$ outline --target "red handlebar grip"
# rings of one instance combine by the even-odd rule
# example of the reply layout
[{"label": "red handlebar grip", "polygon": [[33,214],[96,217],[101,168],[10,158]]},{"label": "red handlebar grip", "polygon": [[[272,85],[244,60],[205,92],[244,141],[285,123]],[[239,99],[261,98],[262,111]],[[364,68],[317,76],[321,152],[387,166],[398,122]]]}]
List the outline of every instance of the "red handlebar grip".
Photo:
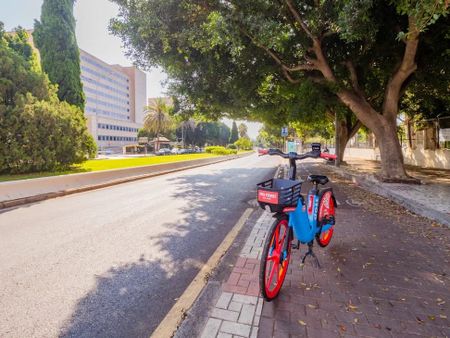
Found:
[{"label": "red handlebar grip", "polygon": [[258,151],[260,155],[267,155],[269,151],[266,149],[261,149]]},{"label": "red handlebar grip", "polygon": [[333,154],[321,153],[320,156],[321,158],[328,159],[333,159],[333,160],[337,158],[337,156]]}]

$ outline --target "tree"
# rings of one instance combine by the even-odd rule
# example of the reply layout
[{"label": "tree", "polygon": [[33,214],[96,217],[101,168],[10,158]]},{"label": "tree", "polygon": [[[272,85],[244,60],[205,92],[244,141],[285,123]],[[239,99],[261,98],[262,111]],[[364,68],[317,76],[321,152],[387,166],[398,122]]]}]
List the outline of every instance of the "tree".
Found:
[{"label": "tree", "polygon": [[[292,91],[289,85],[282,83],[274,83],[271,79],[270,86],[265,85],[259,90],[259,94],[262,100],[266,103],[257,114],[266,124],[275,126],[279,128],[286,125],[295,125],[299,135],[305,134],[298,128],[319,134],[325,133],[329,132],[328,128],[332,123],[335,127],[334,129],[338,140],[337,154],[340,162],[342,161],[347,143],[357,132],[361,126],[360,121],[356,119],[353,113],[338,100],[328,87],[315,84],[307,80],[303,81],[296,86],[296,90]],[[338,122],[336,127],[336,118]]]},{"label": "tree", "polygon": [[36,46],[40,52],[42,68],[45,73],[47,73],[51,82],[58,85],[58,96],[61,101],[65,101],[78,107],[84,110],[85,100],[80,75],[80,57],[75,32],[75,21],[73,13],[74,0],[44,0],[41,12],[41,21],[35,21],[33,36]]},{"label": "tree", "polygon": [[253,144],[249,138],[247,137],[240,137],[234,144],[241,150],[250,150],[253,148]]},{"label": "tree", "polygon": [[179,127],[181,130],[181,135],[183,149],[186,145],[187,134],[190,132],[194,132],[196,127],[196,123],[194,119],[190,118],[190,119],[182,121],[179,125]]},{"label": "tree", "polygon": [[23,29],[18,29],[14,36],[4,34],[3,29],[3,23],[0,22],[0,108],[14,107],[28,92],[37,98],[42,100],[46,100],[50,98],[49,88],[50,84],[46,75],[34,69],[32,54],[28,51],[25,45],[27,46],[26,39],[21,38],[27,34]]},{"label": "tree", "polygon": [[239,134],[240,138],[248,137],[247,136],[248,128],[246,124],[242,123],[240,123],[238,127]]},{"label": "tree", "polygon": [[[199,111],[225,112],[231,115],[239,110],[248,115],[261,109],[259,91],[262,86],[284,83],[292,94],[306,80],[326,88],[375,134],[379,145],[382,162],[382,176],[389,180],[406,179],[401,148],[398,140],[396,122],[400,99],[419,69],[416,61],[417,51],[434,42],[435,28],[443,25],[448,28],[448,3],[443,0],[409,1],[405,0],[388,1],[330,0],[303,3],[293,0],[270,2],[259,0],[219,1],[151,1],[137,0],[132,2],[113,0],[121,6],[119,18],[112,22],[111,29],[121,37],[136,61],[144,65],[160,64],[173,79],[173,88],[193,102]],[[421,55],[432,64],[443,55]],[[165,13],[165,20],[160,20],[160,13]]]},{"label": "tree", "polygon": [[35,171],[54,170],[64,169],[75,163],[80,163],[88,157],[94,156],[96,152],[96,145],[87,130],[83,111],[76,107],[60,101],[56,94],[56,87],[50,84],[47,76],[36,67],[36,60],[27,42],[28,38],[27,34],[23,29],[19,29],[12,35],[5,36],[0,21],[0,78],[0,142],[0,173],[23,173]]},{"label": "tree", "polygon": [[280,130],[278,127],[267,124],[264,124],[262,128],[260,129],[258,134],[257,139],[258,146],[270,148],[281,148],[283,144],[283,138],[281,137]]},{"label": "tree", "polygon": [[[168,131],[169,131],[172,125],[172,121],[169,115],[170,109],[171,109],[162,98],[156,98],[153,103],[145,108],[145,112],[146,114],[144,118],[144,128],[150,132],[153,132],[158,139],[161,135],[159,134]],[[155,151],[159,151],[159,143],[158,141],[155,147]]]},{"label": "tree", "polygon": [[236,122],[234,120],[231,128],[231,132],[229,140],[229,143],[233,143],[237,141],[239,137],[239,134]]}]

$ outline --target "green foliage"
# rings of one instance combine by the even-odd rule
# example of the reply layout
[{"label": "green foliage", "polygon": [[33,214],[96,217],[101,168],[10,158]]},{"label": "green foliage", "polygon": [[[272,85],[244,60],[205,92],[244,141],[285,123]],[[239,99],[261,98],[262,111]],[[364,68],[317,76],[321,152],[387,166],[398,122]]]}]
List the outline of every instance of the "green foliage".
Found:
[{"label": "green foliage", "polygon": [[154,133],[155,135],[159,135],[170,130],[173,125],[172,119],[169,115],[172,109],[162,98],[156,98],[153,103],[145,108],[146,114],[144,121],[144,128],[150,133]]},{"label": "green foliage", "polygon": [[228,144],[227,147],[229,149],[238,149],[238,147],[234,144]]},{"label": "green foliage", "polygon": [[[418,85],[428,71],[436,78],[422,83],[430,92],[444,83],[448,88],[447,76],[450,72],[447,54],[438,52],[434,46],[445,45],[439,33],[444,31],[448,34],[449,21],[447,0],[393,0],[389,1],[359,0],[330,0],[301,2],[297,0],[274,1],[258,0],[203,1],[155,0],[112,0],[120,6],[120,16],[111,22],[111,30],[122,39],[129,53],[137,63],[147,67],[157,65],[165,69],[171,79],[170,91],[180,97],[183,105],[200,114],[215,118],[225,115],[234,119],[258,120],[274,126],[279,126],[287,121],[314,124],[323,120],[330,108],[348,122],[349,109],[368,127],[380,137],[379,142],[398,144],[395,133],[387,134],[379,123],[395,128],[395,119],[388,116],[398,114],[399,99],[406,90]],[[382,156],[383,170],[395,171],[397,176],[404,175],[402,156],[400,147],[385,147]],[[395,153],[395,163],[387,167],[387,152]],[[416,45],[419,49],[416,57]]]},{"label": "green foliage", "polygon": [[[120,6],[120,16],[111,22],[111,30],[123,40],[130,54],[137,63],[143,66],[160,65],[166,70],[172,80],[171,89],[183,99],[185,105],[208,116],[218,117],[222,114],[265,121],[269,119],[296,121],[291,113],[299,110],[295,104],[304,100],[309,101],[307,110],[299,116],[323,114],[331,95],[322,96],[320,101],[309,100],[311,90],[333,94],[340,88],[351,88],[349,74],[343,62],[352,59],[359,79],[359,85],[366,94],[367,101],[376,110],[381,111],[386,84],[403,56],[404,43],[397,39],[398,31],[408,31],[408,15],[420,21],[418,29],[423,32],[420,48],[441,43],[435,34],[444,28],[437,25],[442,23],[448,33],[448,9],[442,0],[411,1],[331,0],[311,2],[299,7],[298,1],[294,3],[313,34],[320,37],[330,66],[337,78],[337,85],[332,86],[317,80],[321,78],[320,72],[314,71],[290,74],[298,83],[291,84],[283,74],[282,67],[260,46],[265,46],[274,53],[288,66],[305,63],[305,56],[314,59],[311,49],[311,40],[291,17],[285,3],[269,2],[262,0],[222,1],[210,1],[206,7],[203,1],[151,0],[136,0],[131,3],[123,0],[112,0]],[[447,55],[428,53],[423,55],[423,61],[433,67],[438,59],[444,62]],[[437,82],[445,83],[439,70],[436,66]],[[419,65],[417,74],[427,71]],[[429,18],[425,25],[421,23],[423,18]]]},{"label": "green foliage", "polygon": [[240,137],[234,144],[241,150],[250,150],[253,148],[253,144],[251,140],[247,137]]},{"label": "green foliage", "polygon": [[[227,145],[230,135],[230,130],[228,126],[221,122],[197,122],[193,128],[189,127],[184,129],[185,144],[198,146],[202,148],[205,144],[214,145],[219,145],[223,146]],[[181,138],[182,134],[181,127],[177,129],[177,137]]]},{"label": "green foliage", "polygon": [[20,97],[30,92],[39,99],[49,99],[49,82],[46,75],[36,71],[33,57],[23,45],[23,41],[18,36],[10,35],[1,35],[0,40],[0,107],[13,106],[16,104]]},{"label": "green foliage", "polygon": [[234,143],[238,140],[239,136],[239,133],[236,122],[234,120],[231,128],[231,132],[229,140],[229,143]]},{"label": "green foliage", "polygon": [[257,138],[257,143],[258,145],[263,147],[274,148],[281,147],[283,143],[283,139],[281,136],[281,127],[275,126],[271,124],[264,124],[262,128],[259,131]]},{"label": "green foliage", "polygon": [[237,150],[233,149],[228,149],[222,146],[209,146],[205,148],[205,152],[208,153],[210,153],[216,155],[228,155],[237,154]]},{"label": "green foliage", "polygon": [[74,163],[79,163],[89,156],[94,156],[96,151],[95,143],[87,131],[86,124],[83,113],[80,109],[65,102],[60,102],[56,95],[56,88],[49,84],[47,76],[37,69],[34,56],[26,46],[26,36],[23,30],[18,29],[14,35],[5,36],[0,30],[0,85],[0,173],[23,173],[35,171],[50,170],[65,168]]},{"label": "green foliage", "polygon": [[60,102],[55,95],[48,101],[38,100],[29,94],[17,106],[8,108],[0,114],[0,123],[2,127],[0,131],[0,173],[23,173],[37,171],[48,171],[64,169],[75,163],[81,163],[87,156],[94,157],[96,152],[95,144],[86,129],[83,113],[80,109],[65,102]]},{"label": "green foliage", "polygon": [[42,68],[48,75],[51,82],[58,85],[58,96],[61,101],[65,101],[78,107],[84,110],[85,100],[80,75],[80,62],[79,51],[76,39],[75,30],[76,25],[73,13],[74,0],[44,0],[41,12],[41,20],[35,22],[33,37],[36,45],[40,52]]}]

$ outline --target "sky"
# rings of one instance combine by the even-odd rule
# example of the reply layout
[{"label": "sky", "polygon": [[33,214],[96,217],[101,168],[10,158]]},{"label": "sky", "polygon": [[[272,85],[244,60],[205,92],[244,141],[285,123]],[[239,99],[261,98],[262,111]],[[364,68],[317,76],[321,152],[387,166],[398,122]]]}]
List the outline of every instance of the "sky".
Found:
[{"label": "sky", "polygon": [[[119,64],[123,66],[129,66],[133,62],[127,58],[120,39],[108,33],[108,27],[110,19],[116,16],[118,12],[118,6],[107,0],[77,0],[74,9],[74,14],[76,21],[76,31],[77,41],[80,48],[110,64]],[[19,25],[27,29],[31,29],[35,19],[39,19],[43,0],[0,0],[0,19],[5,25],[5,29],[8,31]],[[159,69],[154,69],[147,73],[147,93],[148,97],[156,97],[164,95],[165,88],[163,83],[167,78],[163,71]],[[258,132],[261,127],[261,123],[245,122],[248,127],[248,133],[251,138],[256,138]],[[232,121],[228,119],[222,119],[226,124],[231,127]]]}]

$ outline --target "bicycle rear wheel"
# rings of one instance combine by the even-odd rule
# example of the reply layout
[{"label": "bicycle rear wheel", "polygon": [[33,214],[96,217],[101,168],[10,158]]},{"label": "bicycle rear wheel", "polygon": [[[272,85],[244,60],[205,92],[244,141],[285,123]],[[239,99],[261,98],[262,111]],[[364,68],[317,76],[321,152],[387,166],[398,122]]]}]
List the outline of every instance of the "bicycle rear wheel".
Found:
[{"label": "bicycle rear wheel", "polygon": [[265,300],[270,301],[277,297],[284,281],[287,271],[289,263],[291,251],[292,232],[291,231],[288,224],[288,219],[287,216],[276,220],[270,230],[265,242],[260,265],[260,286],[261,292]]},{"label": "bicycle rear wheel", "polygon": [[[318,223],[322,222],[323,219],[331,216],[335,219],[335,208],[334,199],[331,191],[326,191],[323,195],[320,200],[318,214]],[[334,230],[334,225],[327,230],[323,231],[319,234],[317,234],[316,239],[318,243],[321,247],[326,247],[330,242],[332,238]]]}]

